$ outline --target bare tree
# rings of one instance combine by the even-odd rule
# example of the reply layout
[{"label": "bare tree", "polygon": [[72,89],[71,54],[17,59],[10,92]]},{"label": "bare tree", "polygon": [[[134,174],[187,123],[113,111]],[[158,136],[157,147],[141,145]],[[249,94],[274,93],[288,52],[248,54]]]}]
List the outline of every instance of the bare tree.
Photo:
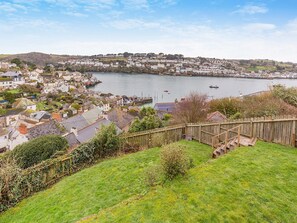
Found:
[{"label": "bare tree", "polygon": [[194,123],[198,122],[203,121],[206,119],[209,108],[207,100],[207,95],[200,94],[195,92],[191,92],[189,96],[184,100],[178,103],[177,104],[175,114],[174,113],[175,122],[180,123]]}]

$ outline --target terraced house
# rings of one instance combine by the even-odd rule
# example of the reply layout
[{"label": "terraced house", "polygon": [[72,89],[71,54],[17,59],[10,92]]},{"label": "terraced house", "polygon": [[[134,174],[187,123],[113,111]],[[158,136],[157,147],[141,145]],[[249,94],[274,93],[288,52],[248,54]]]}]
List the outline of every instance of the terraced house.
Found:
[{"label": "terraced house", "polygon": [[0,88],[16,88],[18,85],[25,84],[24,78],[23,78],[21,73],[19,72],[14,72],[10,71],[2,74],[0,74]]}]

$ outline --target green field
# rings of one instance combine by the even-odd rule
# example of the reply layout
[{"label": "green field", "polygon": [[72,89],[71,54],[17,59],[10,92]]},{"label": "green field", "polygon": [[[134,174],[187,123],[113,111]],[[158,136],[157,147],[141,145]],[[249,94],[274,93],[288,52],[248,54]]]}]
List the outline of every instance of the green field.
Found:
[{"label": "green field", "polygon": [[0,222],[75,222],[81,220],[81,222],[297,222],[297,150],[279,145],[258,142],[255,147],[239,148],[232,152],[215,160],[210,159],[211,151],[210,147],[194,142],[182,141],[178,142],[186,146],[186,151],[194,161],[195,166],[186,177],[180,177],[173,181],[150,188],[146,186],[143,179],[145,170],[150,166],[159,162],[160,149],[156,148],[104,161],[71,176],[67,177],[49,189],[24,200],[15,207],[0,215]]}]

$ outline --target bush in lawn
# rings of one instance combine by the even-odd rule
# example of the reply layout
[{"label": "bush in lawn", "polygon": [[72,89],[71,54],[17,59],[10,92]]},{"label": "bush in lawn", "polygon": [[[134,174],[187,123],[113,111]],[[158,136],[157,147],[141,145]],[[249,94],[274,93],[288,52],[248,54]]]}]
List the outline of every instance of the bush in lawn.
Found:
[{"label": "bush in lawn", "polygon": [[161,178],[161,173],[162,171],[161,166],[156,166],[156,165],[154,166],[150,166],[145,172],[145,182],[148,186],[152,186],[157,185]]},{"label": "bush in lawn", "polygon": [[185,175],[190,167],[190,160],[186,153],[185,154],[184,146],[176,144],[171,144],[164,147],[163,148],[161,152],[161,165],[166,179],[172,180],[174,178],[179,175]]},{"label": "bush in lawn", "polygon": [[120,139],[118,135],[117,134],[116,126],[113,124],[112,124],[108,126],[102,126],[101,130],[98,133],[94,138],[93,140],[95,148],[95,154],[101,158],[103,158],[107,156],[113,155],[117,152],[119,151],[120,145]]},{"label": "bush in lawn", "polygon": [[14,160],[10,160],[8,159],[0,163],[0,212],[4,211],[5,210],[10,206],[18,202],[22,195],[21,185],[22,181],[22,171],[18,166]]},{"label": "bush in lawn", "polygon": [[60,136],[56,135],[48,135],[46,136],[42,136],[34,139],[30,141],[17,146],[12,152],[11,154],[16,160],[18,165],[22,168],[27,168],[48,159],[58,151],[65,151],[68,147],[68,143],[66,139]]}]

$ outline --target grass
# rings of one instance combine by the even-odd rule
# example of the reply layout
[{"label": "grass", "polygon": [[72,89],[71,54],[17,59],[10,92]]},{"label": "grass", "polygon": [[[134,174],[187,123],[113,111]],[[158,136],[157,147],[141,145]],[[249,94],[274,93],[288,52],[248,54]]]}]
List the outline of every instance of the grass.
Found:
[{"label": "grass", "polygon": [[251,71],[256,71],[254,72],[263,71],[276,71],[276,67],[274,66],[257,66],[253,67],[249,67],[248,70]]},{"label": "grass", "polygon": [[[142,194],[145,194],[151,189],[144,184],[144,172],[148,166],[158,163],[160,148],[155,148],[148,150],[128,155],[118,158],[107,160],[71,176],[67,177],[49,189],[24,200],[15,207],[0,215],[0,223],[11,222],[73,222],[89,215],[98,213],[99,211],[113,206],[132,197]],[[193,142],[180,142],[187,146],[187,151],[194,160],[195,164],[198,165],[202,162],[206,162],[210,158],[211,149],[207,146],[197,144]]]},{"label": "grass", "polygon": [[187,176],[152,188],[145,186],[143,182],[143,171],[151,164],[158,163],[160,149],[156,148],[115,159],[108,160],[66,178],[48,190],[39,193],[23,201],[18,205],[0,216],[0,222],[74,222],[78,220],[82,222],[214,222],[297,222],[297,150],[292,149],[284,146],[259,142],[252,148],[240,148],[218,159],[208,161],[211,151],[210,147],[193,142],[180,141],[187,146],[187,151],[194,160],[195,164]]},{"label": "grass", "polygon": [[17,94],[22,93],[22,90],[18,89],[10,89],[12,90],[7,90],[7,92],[13,94]]}]

